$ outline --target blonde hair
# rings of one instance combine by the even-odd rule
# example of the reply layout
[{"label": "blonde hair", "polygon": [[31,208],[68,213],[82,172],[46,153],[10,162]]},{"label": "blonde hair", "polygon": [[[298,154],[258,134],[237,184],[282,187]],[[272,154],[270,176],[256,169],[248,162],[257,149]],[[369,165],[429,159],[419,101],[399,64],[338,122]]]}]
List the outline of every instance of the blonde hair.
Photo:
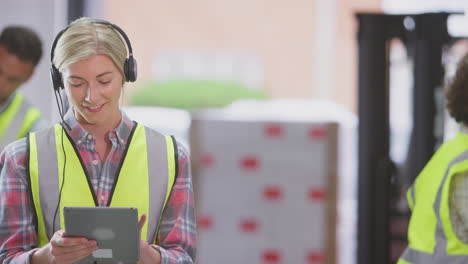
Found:
[{"label": "blonde hair", "polygon": [[127,48],[119,33],[111,26],[105,24],[93,23],[93,18],[83,17],[71,23],[69,28],[64,32],[58,41],[54,52],[53,65],[61,72],[72,64],[75,63],[92,55],[107,55],[114,63],[121,73],[125,83],[124,65],[127,55]]}]

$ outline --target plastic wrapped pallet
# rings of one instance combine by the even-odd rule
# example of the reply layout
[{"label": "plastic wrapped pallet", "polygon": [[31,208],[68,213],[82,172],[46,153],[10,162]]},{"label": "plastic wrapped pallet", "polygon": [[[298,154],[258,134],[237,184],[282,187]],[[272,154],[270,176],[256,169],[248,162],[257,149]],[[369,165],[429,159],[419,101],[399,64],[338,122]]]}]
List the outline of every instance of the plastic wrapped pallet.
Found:
[{"label": "plastic wrapped pallet", "polygon": [[[259,102],[252,101],[240,102],[227,108],[201,111],[193,114],[190,136],[194,186],[196,194],[199,234],[199,243],[198,264],[230,263],[336,263],[337,248],[336,229],[337,215],[338,129],[340,123],[326,109],[332,107],[327,103],[313,103],[306,101],[285,100],[281,101]],[[313,106],[323,113],[323,117],[312,111]]]}]

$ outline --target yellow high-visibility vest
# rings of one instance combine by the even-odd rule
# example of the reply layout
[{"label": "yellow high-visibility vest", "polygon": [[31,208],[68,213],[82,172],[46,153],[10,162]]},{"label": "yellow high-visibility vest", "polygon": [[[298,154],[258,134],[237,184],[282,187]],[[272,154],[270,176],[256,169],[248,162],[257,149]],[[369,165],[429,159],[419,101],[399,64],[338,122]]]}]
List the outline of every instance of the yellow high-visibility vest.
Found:
[{"label": "yellow high-visibility vest", "polygon": [[12,142],[25,136],[27,132],[29,132],[34,123],[39,119],[41,115],[38,109],[32,106],[24,99],[24,95],[20,93],[16,93],[13,98],[11,102],[2,114],[0,114],[0,150],[4,148],[8,144]]},{"label": "yellow high-visibility vest", "polygon": [[[52,230],[55,209],[59,200],[59,188],[63,185],[60,202],[60,209],[56,218],[55,226],[64,229],[63,206],[98,206],[97,199],[80,157],[72,141],[60,125],[55,125],[54,127],[34,133],[30,133],[28,138],[29,154],[29,171],[32,193],[37,221],[36,228],[40,246],[47,244],[56,230]],[[164,136],[146,127],[136,124],[131,132],[125,153],[116,176],[113,188],[107,206],[116,207],[138,207],[139,218],[144,212],[147,216],[147,220],[142,230],[142,239],[151,244],[156,240],[159,223],[162,213],[174,183],[177,171],[177,149],[175,139],[169,136]],[[64,169],[64,157],[62,149],[62,135],[66,157],[66,165]]]},{"label": "yellow high-visibility vest", "polygon": [[468,263],[468,245],[460,240],[455,233],[452,226],[450,216],[450,187],[454,176],[468,171],[468,134],[462,133],[458,133],[455,138],[444,143],[433,156],[416,179],[413,185],[409,190],[407,195],[409,204],[412,212],[408,230],[408,239],[409,243],[408,247],[397,264],[463,263]]}]

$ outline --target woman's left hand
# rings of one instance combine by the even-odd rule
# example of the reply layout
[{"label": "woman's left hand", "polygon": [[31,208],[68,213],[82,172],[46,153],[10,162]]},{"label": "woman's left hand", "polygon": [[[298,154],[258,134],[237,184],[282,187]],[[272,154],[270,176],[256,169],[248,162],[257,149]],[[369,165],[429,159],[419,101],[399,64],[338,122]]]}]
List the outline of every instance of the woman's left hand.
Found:
[{"label": "woman's left hand", "polygon": [[[140,240],[140,256],[139,263],[143,264],[152,263],[160,264],[161,262],[161,256],[159,252],[154,248],[150,245],[148,244],[146,240]],[[143,214],[140,218],[138,224],[140,234],[140,238],[141,236],[142,229],[146,221],[146,214]]]}]

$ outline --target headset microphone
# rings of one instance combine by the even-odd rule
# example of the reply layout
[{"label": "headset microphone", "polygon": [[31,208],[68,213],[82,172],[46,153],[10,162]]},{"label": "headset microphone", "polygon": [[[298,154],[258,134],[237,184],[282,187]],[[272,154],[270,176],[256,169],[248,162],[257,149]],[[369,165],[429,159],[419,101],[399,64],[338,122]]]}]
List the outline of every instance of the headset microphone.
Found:
[{"label": "headset microphone", "polygon": [[54,93],[56,101],[58,107],[59,115],[61,119],[61,123],[59,123],[63,126],[61,127],[65,127],[67,131],[71,131],[71,127],[69,126],[67,122],[65,122],[64,117],[64,111],[65,111],[61,95],[59,91],[54,91]]}]

